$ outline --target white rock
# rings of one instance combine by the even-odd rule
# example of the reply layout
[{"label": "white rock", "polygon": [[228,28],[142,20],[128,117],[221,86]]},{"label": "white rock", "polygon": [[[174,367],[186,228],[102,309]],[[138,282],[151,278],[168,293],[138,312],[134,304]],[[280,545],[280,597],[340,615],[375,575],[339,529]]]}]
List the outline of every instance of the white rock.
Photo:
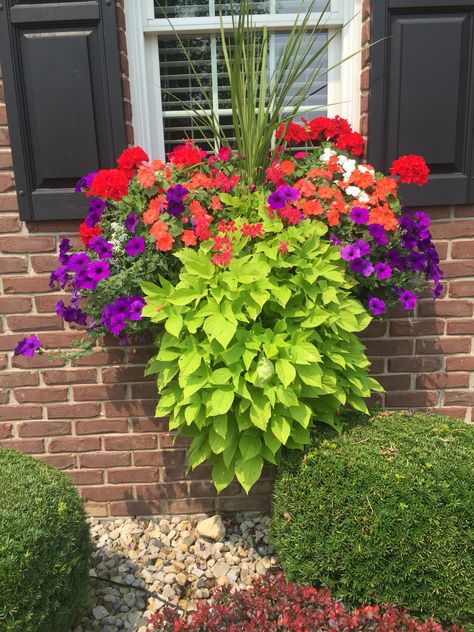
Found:
[{"label": "white rock", "polygon": [[108,611],[104,606],[100,605],[97,606],[92,609],[92,613],[93,615],[96,620],[101,620],[110,615]]},{"label": "white rock", "polygon": [[215,541],[221,541],[225,538],[226,532],[224,524],[221,517],[218,514],[209,518],[200,521],[197,525],[196,530],[199,535],[203,537],[206,537]]}]

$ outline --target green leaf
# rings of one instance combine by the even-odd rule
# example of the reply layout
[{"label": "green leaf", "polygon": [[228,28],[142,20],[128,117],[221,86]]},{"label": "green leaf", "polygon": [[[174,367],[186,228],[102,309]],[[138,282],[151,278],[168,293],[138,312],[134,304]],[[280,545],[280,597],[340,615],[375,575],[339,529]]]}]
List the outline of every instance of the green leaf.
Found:
[{"label": "green leaf", "polygon": [[209,383],[216,385],[229,384],[232,378],[232,373],[227,367],[223,367],[216,370],[212,373],[209,379]]},{"label": "green leaf", "polygon": [[260,454],[262,443],[260,438],[257,433],[250,431],[246,431],[241,437],[239,443],[239,449],[242,456],[243,460],[251,459],[259,454]]},{"label": "green leaf", "polygon": [[183,317],[179,314],[177,314],[167,319],[165,323],[165,327],[166,331],[172,335],[178,338],[182,329],[183,323]]},{"label": "green leaf", "polygon": [[287,441],[291,431],[291,425],[285,417],[276,415],[272,417],[271,424],[271,429],[273,433],[280,443],[284,445]]},{"label": "green leaf", "polygon": [[213,416],[224,414],[228,412],[232,405],[234,400],[234,391],[228,390],[217,389],[212,392],[212,394],[208,404],[207,411],[208,415]]},{"label": "green leaf", "polygon": [[257,482],[260,477],[263,466],[263,458],[259,455],[251,459],[244,460],[239,458],[236,462],[235,471],[237,478],[246,492],[248,493],[253,485]]},{"label": "green leaf", "polygon": [[181,260],[188,273],[194,275],[208,279],[212,277],[214,273],[214,268],[208,255],[202,251],[196,251],[190,248],[187,248],[175,253],[175,256]]},{"label": "green leaf", "polygon": [[296,376],[296,371],[294,367],[288,360],[284,359],[278,359],[276,362],[276,372],[283,385],[287,387],[292,383]]},{"label": "green leaf", "polygon": [[224,489],[229,486],[232,481],[234,477],[234,469],[227,466],[221,460],[213,465],[211,473],[212,480],[216,489],[219,493]]},{"label": "green leaf", "polygon": [[311,386],[321,387],[322,385],[321,369],[316,365],[307,366],[305,365],[298,365],[298,373],[302,381],[307,384]]},{"label": "green leaf", "polygon": [[237,324],[229,322],[222,314],[214,314],[207,317],[204,323],[203,327],[209,339],[210,340],[217,339],[224,349],[228,349],[226,348],[234,336],[237,328]]},{"label": "green leaf", "polygon": [[221,437],[225,438],[227,434],[227,425],[228,427],[227,419],[227,415],[218,415],[213,418],[212,422],[215,430]]},{"label": "green leaf", "polygon": [[223,452],[227,444],[227,440],[223,437],[217,433],[212,426],[209,432],[209,444],[211,449],[214,454],[219,454]]}]

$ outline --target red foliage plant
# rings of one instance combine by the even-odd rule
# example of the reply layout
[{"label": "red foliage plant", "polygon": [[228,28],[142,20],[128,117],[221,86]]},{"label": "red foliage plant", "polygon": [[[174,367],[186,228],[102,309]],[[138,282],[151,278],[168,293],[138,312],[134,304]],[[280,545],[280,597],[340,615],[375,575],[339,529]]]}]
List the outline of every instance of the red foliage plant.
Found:
[{"label": "red foliage plant", "polygon": [[[228,587],[215,591],[210,602],[201,602],[196,612],[188,617],[181,616],[177,610],[167,607],[151,616],[148,629],[163,632],[305,632],[324,631],[385,632],[391,631],[404,632],[446,632],[445,628],[431,620],[420,622],[414,620],[403,610],[399,610],[391,606],[363,606],[352,611],[347,610],[340,601],[330,595],[330,591],[286,582],[283,573],[276,575],[267,574],[264,578],[259,578],[247,589],[232,592]],[[457,626],[452,626],[449,630],[462,632]]]}]

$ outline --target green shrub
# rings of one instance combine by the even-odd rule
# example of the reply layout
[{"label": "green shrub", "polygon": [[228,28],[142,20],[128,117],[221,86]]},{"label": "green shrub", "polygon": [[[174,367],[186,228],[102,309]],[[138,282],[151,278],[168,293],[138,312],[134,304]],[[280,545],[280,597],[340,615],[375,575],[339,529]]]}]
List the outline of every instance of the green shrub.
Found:
[{"label": "green shrub", "polygon": [[442,416],[401,411],[379,414],[362,424],[356,425],[339,435],[326,433],[306,454],[286,454],[274,490],[271,536],[288,580],[332,588],[349,605],[367,602],[391,603],[406,608],[417,616],[466,625],[474,623],[473,539],[474,503],[472,470],[474,459],[474,427]]},{"label": "green shrub", "polygon": [[0,630],[11,632],[62,632],[68,630],[87,602],[89,560],[91,548],[82,502],[67,476],[46,464],[14,451],[1,449],[0,454]]}]

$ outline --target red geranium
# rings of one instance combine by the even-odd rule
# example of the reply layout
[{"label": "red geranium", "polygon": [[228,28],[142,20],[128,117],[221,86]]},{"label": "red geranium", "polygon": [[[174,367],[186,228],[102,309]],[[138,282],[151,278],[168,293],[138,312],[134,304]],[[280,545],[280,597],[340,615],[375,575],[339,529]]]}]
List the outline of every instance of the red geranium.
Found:
[{"label": "red geranium", "polygon": [[195,146],[192,141],[187,141],[184,145],[176,146],[168,155],[169,161],[178,168],[182,168],[201,163],[204,157],[207,155],[205,151]]},{"label": "red geranium", "polygon": [[129,182],[126,174],[122,171],[118,169],[111,169],[107,170],[100,170],[96,175],[91,183],[90,194],[94,196],[119,201],[127,195]]},{"label": "red geranium", "polygon": [[122,152],[117,161],[118,168],[126,174],[129,179],[134,176],[135,171],[143,162],[147,162],[149,160],[148,156],[142,148],[137,147],[127,149]]},{"label": "red geranium", "polygon": [[390,169],[391,175],[398,175],[401,182],[407,184],[415,183],[421,186],[427,182],[430,171],[423,157],[421,156],[411,154],[402,156],[394,161]]},{"label": "red geranium", "polygon": [[91,239],[101,234],[103,230],[99,226],[89,227],[85,222],[81,222],[79,229],[79,235],[83,244],[87,248]]}]

